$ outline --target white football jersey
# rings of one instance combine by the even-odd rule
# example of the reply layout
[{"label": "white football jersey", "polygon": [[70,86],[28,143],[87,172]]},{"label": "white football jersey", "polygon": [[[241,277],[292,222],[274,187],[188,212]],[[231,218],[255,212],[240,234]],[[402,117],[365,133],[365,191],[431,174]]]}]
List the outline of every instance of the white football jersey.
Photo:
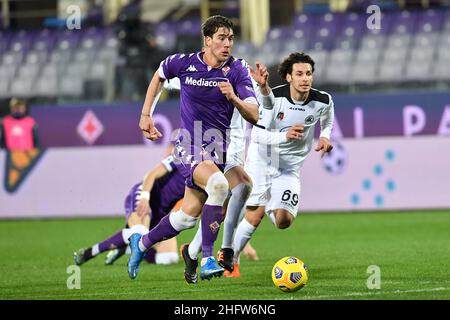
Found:
[{"label": "white football jersey", "polygon": [[[302,102],[293,101],[290,94],[290,86],[287,84],[272,89],[269,97],[259,100],[264,108],[260,108],[260,119],[257,124],[264,126],[270,133],[272,141],[268,141],[268,132],[254,126],[252,132],[252,139],[249,148],[249,158],[259,156],[266,159],[269,164],[283,170],[293,170],[298,171],[307,155],[311,150],[313,145],[315,124],[320,120],[321,131],[320,136],[330,139],[334,118],[334,105],[330,94],[312,88],[306,101]],[[305,126],[304,131],[304,137],[300,140],[293,140],[288,142],[286,138],[286,131],[295,124],[302,124]],[[278,142],[273,138],[279,136]],[[272,147],[267,145],[273,143]]]},{"label": "white football jersey", "polygon": [[[245,139],[246,125],[246,121],[239,112],[237,108],[234,108],[233,116],[230,123],[230,142],[227,151],[228,154],[235,154],[240,153],[244,154],[245,150]],[[254,89],[259,103],[261,102],[260,93],[257,84],[252,77],[250,77]],[[247,63],[242,60],[245,64]],[[241,160],[244,161],[244,159]]]}]

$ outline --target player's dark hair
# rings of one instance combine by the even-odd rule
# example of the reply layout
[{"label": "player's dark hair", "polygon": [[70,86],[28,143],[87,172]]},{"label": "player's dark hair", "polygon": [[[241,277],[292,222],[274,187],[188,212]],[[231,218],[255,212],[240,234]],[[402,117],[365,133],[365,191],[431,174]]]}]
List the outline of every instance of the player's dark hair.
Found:
[{"label": "player's dark hair", "polygon": [[223,27],[227,29],[232,30],[233,28],[233,24],[231,20],[223,16],[219,15],[209,17],[203,24],[202,27],[202,32],[204,37],[208,36],[212,38],[213,34],[220,28]]},{"label": "player's dark hair", "polygon": [[314,67],[315,63],[313,59],[308,55],[302,52],[294,52],[289,55],[279,66],[278,71],[279,75],[284,79],[286,79],[287,74],[292,74],[293,64],[298,63],[306,63],[310,64],[312,68],[312,72],[314,73]]}]

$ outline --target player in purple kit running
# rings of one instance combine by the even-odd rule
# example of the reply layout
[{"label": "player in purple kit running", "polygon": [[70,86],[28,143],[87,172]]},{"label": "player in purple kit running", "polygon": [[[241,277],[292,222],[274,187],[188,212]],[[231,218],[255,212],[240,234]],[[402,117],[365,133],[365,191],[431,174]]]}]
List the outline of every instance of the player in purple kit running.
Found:
[{"label": "player in purple kit running", "polygon": [[[133,186],[125,200],[125,215],[126,227],[120,230],[105,240],[91,247],[85,249],[81,249],[74,253],[74,261],[76,265],[81,265],[103,252],[109,250],[118,249],[112,257],[108,257],[105,263],[111,264],[126,252],[127,247],[129,243],[129,237],[133,234],[145,234],[156,226],[162,218],[168,214],[179,200],[183,199],[184,191],[184,178],[178,169],[180,165],[176,165],[172,156],[168,156],[153,169],[147,173],[143,181],[138,183]],[[150,263],[155,263],[166,264],[178,262],[178,257],[176,241],[172,241],[162,242],[158,248],[150,248],[145,256],[145,260]]]},{"label": "player in purple kit running", "polygon": [[200,275],[202,279],[209,279],[214,276],[221,276],[224,270],[218,266],[213,253],[213,247],[220,227],[223,205],[227,197],[229,186],[223,172],[226,155],[226,132],[229,128],[234,109],[237,108],[245,120],[255,125],[259,118],[258,105],[249,74],[244,62],[231,56],[234,35],[232,21],[221,16],[214,16],[207,19],[202,27],[205,47],[204,51],[190,54],[175,54],[164,60],[150,83],[142,111],[140,126],[145,137],[151,140],[155,140],[162,136],[154,125],[152,118],[152,105],[165,80],[178,77],[181,84],[180,104],[181,110],[181,129],[177,141],[175,156],[182,164],[180,170],[186,179],[184,201],[181,209],[163,218],[157,227],[144,236],[137,234],[130,237],[131,256],[128,265],[129,278],[135,279],[139,270],[139,265],[148,249],[159,241],[173,237],[183,230],[193,228],[200,214],[202,225],[202,250],[203,256]]}]

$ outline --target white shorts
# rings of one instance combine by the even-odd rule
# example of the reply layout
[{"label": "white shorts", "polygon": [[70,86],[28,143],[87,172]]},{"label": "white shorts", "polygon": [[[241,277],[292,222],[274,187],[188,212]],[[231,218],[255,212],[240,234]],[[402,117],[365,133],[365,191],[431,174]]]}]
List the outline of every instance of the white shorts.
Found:
[{"label": "white shorts", "polygon": [[244,151],[243,151],[239,153],[235,153],[231,154],[227,153],[227,157],[225,166],[224,170],[224,173],[237,166],[245,167],[244,166]]},{"label": "white shorts", "polygon": [[243,167],[245,162],[245,138],[240,136],[231,135],[231,139],[227,151],[226,162],[225,166],[224,173],[237,166]]},{"label": "white shorts", "polygon": [[292,171],[288,171],[284,172],[272,167],[267,166],[263,163],[253,162],[251,165],[246,164],[245,169],[253,181],[253,187],[252,192],[246,204],[248,206],[265,206],[265,212],[269,215],[278,209],[283,209],[289,212],[295,218],[298,212],[300,199],[300,192],[301,188],[300,184],[299,173]]}]

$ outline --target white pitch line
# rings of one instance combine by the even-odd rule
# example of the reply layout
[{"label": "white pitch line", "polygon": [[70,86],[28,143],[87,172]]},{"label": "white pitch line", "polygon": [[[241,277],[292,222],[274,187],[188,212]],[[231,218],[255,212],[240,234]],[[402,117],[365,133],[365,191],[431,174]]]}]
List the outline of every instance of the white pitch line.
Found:
[{"label": "white pitch line", "polygon": [[[328,295],[306,296],[301,297],[299,300],[304,299],[315,299],[334,298],[345,297],[364,296],[368,296],[386,294],[398,294],[415,293],[428,292],[445,291],[450,290],[450,288],[439,287],[439,288],[420,289],[412,290],[403,290],[385,291],[363,292],[353,292],[345,294],[335,295]],[[86,293],[78,292],[81,294],[75,294],[71,295],[67,294],[51,295],[34,295],[30,297],[25,296],[25,298],[21,297],[21,299],[31,299],[54,298],[70,297],[73,298],[85,298],[89,296],[110,296],[115,295],[119,297],[122,296],[140,294],[145,295],[146,294],[158,292],[157,290],[148,290],[146,291],[139,291],[116,293],[117,292],[103,293]],[[183,290],[180,292],[191,292],[194,290]],[[17,299],[18,297],[13,298]],[[290,298],[293,300],[293,297]]]},{"label": "white pitch line", "polygon": [[450,288],[439,287],[439,288],[420,289],[412,290],[400,290],[388,291],[384,291],[362,292],[354,292],[345,294],[337,295],[329,295],[307,296],[301,298],[308,299],[313,299],[334,298],[342,297],[363,296],[379,295],[384,294],[395,294],[414,293],[427,292],[444,291],[449,290],[450,292]]}]

